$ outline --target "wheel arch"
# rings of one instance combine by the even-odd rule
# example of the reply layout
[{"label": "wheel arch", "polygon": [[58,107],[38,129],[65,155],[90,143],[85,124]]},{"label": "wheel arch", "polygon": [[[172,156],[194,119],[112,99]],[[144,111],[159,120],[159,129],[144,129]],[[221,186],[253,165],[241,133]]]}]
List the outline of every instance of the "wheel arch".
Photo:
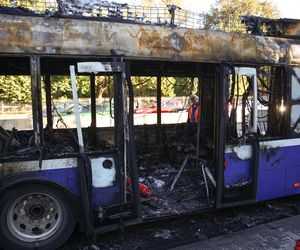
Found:
[{"label": "wheel arch", "polygon": [[68,200],[70,203],[73,210],[76,221],[79,221],[80,215],[80,206],[79,197],[78,197],[74,194],[66,187],[52,180],[42,178],[38,175],[31,173],[20,173],[22,174],[17,174],[5,177],[4,181],[4,185],[0,190],[0,199],[4,192],[18,186],[30,184],[39,184],[52,187],[59,191],[61,191]]}]

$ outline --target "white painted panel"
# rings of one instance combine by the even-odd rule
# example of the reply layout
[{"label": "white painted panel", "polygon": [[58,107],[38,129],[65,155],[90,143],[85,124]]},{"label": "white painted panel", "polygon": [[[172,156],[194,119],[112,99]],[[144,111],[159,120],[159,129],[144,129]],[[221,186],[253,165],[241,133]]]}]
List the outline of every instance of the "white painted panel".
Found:
[{"label": "white painted panel", "polygon": [[98,62],[82,62],[77,64],[79,74],[80,73],[90,73],[107,72],[112,72],[112,68],[110,64],[105,64]]},{"label": "white painted panel", "polygon": [[283,147],[296,146],[300,145],[300,138],[296,138],[294,139],[290,139],[278,140],[270,141],[260,142],[260,147],[271,148]]},{"label": "white painted panel", "polygon": [[[8,162],[2,163],[3,170],[5,175],[14,173],[30,171],[39,171],[39,163],[38,159],[33,161],[28,161],[12,162]],[[73,168],[77,167],[77,159],[75,158],[64,158],[62,159],[54,159],[44,160],[42,161],[41,170],[51,170],[69,168]]]},{"label": "white painted panel", "polygon": [[235,153],[235,154],[239,159],[244,160],[250,159],[252,156],[252,146],[250,145],[227,145],[225,149],[225,153]]},{"label": "white painted panel", "polygon": [[[113,158],[109,157],[110,158],[103,157],[99,157],[101,158],[97,158],[91,159],[92,174],[92,178],[93,186],[97,188],[107,187],[112,186],[115,180],[116,174],[116,170]],[[112,162],[112,166],[109,170],[103,167],[103,162],[106,160],[111,160]]]},{"label": "white painted panel", "polygon": [[[293,139],[275,140],[269,141],[265,141],[258,143],[260,144],[260,148],[277,148],[295,146],[300,146],[300,138],[295,138]],[[234,151],[233,152],[234,147],[242,147],[240,146],[226,145],[225,152],[226,153],[233,153]],[[243,145],[243,147],[251,147],[251,145]]]},{"label": "white painted panel", "polygon": [[244,160],[251,159],[252,157],[252,146],[250,145],[241,145],[237,146],[234,146],[232,149],[233,151],[239,159]]},{"label": "white painted panel", "polygon": [[235,67],[235,73],[238,75],[244,75],[250,77],[255,77],[256,75],[256,70],[255,68],[245,67]]}]

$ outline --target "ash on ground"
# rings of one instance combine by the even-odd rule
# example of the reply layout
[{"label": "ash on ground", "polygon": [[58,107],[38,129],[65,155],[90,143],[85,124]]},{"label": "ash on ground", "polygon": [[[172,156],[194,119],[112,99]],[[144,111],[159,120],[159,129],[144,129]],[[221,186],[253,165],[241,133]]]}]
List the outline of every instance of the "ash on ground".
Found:
[{"label": "ash on ground", "polygon": [[151,190],[151,194],[149,198],[142,201],[143,211],[144,217],[154,217],[198,211],[212,206],[212,203],[207,196],[203,176],[200,167],[191,163],[186,165],[184,170],[179,177],[177,183],[171,191],[171,186],[179,170],[179,166],[166,164],[153,165],[144,169],[140,170],[140,181],[148,186]]},{"label": "ash on ground", "polygon": [[166,249],[180,245],[191,243],[196,241],[203,240],[238,231],[255,226],[299,214],[296,205],[297,197],[291,197],[275,201],[235,208],[189,216],[180,217],[173,219],[153,223],[149,223],[128,228],[123,233],[119,231],[112,232],[100,235],[95,239],[90,239],[79,233],[75,232],[69,241],[59,249],[64,250],[76,249],[85,250],[99,249],[102,250],[111,250],[152,249]]}]

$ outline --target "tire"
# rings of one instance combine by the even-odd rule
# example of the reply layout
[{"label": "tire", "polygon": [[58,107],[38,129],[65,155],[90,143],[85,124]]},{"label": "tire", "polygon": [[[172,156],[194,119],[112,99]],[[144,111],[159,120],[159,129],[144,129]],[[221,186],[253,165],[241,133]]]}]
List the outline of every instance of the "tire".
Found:
[{"label": "tire", "polygon": [[9,250],[19,249],[26,250],[33,249],[46,250],[55,249],[62,245],[69,237],[72,233],[75,227],[75,219],[74,212],[67,197],[64,192],[51,186],[39,184],[21,184],[6,191],[0,198],[0,245]]}]

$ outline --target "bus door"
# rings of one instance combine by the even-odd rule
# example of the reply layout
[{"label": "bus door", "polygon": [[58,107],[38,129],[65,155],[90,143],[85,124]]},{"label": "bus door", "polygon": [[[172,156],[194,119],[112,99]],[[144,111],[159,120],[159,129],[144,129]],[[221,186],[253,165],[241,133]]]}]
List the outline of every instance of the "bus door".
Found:
[{"label": "bus door", "polygon": [[[80,179],[80,183],[82,206],[86,228],[91,228],[86,232],[90,234],[95,230],[99,233],[102,229],[94,229],[92,215],[93,206],[100,204],[102,206],[119,205],[120,209],[119,217],[122,225],[117,225],[117,227],[127,224],[123,220],[123,213],[127,202],[126,197],[127,172],[130,174],[135,203],[134,210],[135,216],[139,218],[140,216],[138,185],[137,176],[133,174],[134,170],[131,163],[127,168],[128,161],[130,163],[136,160],[131,157],[134,153],[132,150],[132,131],[128,124],[133,124],[132,117],[128,115],[127,107],[126,86],[126,73],[129,73],[124,62],[81,62],[77,64],[77,71],[82,74],[86,73],[94,75],[99,74],[108,74],[113,75],[114,83],[114,117],[113,115],[115,127],[114,131],[115,143],[115,150],[109,153],[100,157],[86,156],[82,135],[79,112],[76,117],[77,123],[78,143],[80,148],[80,152],[83,156],[78,161],[78,168]],[[76,102],[78,106],[78,100],[76,92],[75,66],[70,66],[71,80],[72,84],[75,109],[76,114]],[[99,199],[101,203],[97,202]]]},{"label": "bus door", "polygon": [[217,92],[218,103],[216,112],[217,128],[216,134],[217,136],[217,185],[216,204],[217,208],[236,206],[255,202],[257,181],[257,175],[259,152],[259,145],[257,135],[257,73],[255,68],[247,67],[234,67],[230,65],[222,65],[220,75],[220,79]]}]

